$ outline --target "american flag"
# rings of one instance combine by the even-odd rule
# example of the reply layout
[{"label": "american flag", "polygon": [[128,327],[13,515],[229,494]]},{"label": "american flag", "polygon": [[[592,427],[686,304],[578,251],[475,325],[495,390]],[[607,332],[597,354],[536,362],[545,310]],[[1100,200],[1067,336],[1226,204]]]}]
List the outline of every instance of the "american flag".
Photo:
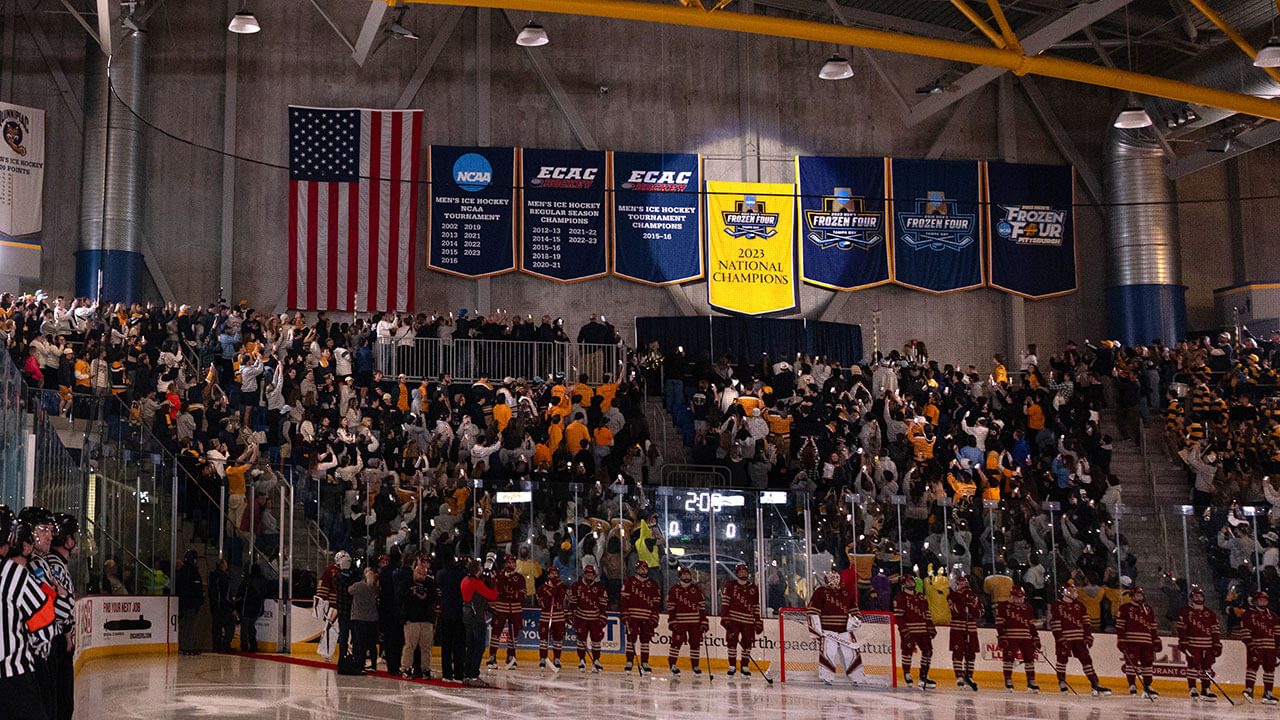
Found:
[{"label": "american flag", "polygon": [[289,250],[290,268],[288,304],[291,308],[348,311],[413,311],[419,158],[423,112],[289,107],[290,158]]}]

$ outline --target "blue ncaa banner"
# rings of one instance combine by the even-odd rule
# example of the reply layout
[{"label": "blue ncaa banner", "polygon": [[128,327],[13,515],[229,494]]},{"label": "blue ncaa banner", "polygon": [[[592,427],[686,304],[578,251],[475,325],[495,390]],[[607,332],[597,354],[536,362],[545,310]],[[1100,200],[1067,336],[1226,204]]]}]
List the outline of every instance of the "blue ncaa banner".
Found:
[{"label": "blue ncaa banner", "polygon": [[661,154],[614,152],[612,156],[612,181],[611,224],[614,230],[613,273],[630,280],[653,285],[668,285],[701,278],[704,271],[702,245],[701,204],[701,157],[695,154]]},{"label": "blue ncaa banner", "polygon": [[1077,289],[1077,266],[1074,219],[1074,172],[1071,166],[1018,164],[991,162],[986,164],[987,187],[988,265],[990,269],[989,286],[1029,298],[1044,298],[1071,293]]},{"label": "blue ncaa banner", "polygon": [[970,289],[984,286],[982,236],[979,212],[982,200],[980,164],[975,161],[949,161],[893,159],[891,163],[891,187],[893,226],[893,274],[895,283],[928,292],[941,293]]},{"label": "blue ncaa banner", "polygon": [[431,182],[429,209],[430,236],[428,265],[431,269],[465,277],[476,278],[501,274],[515,269],[516,238],[515,231],[515,148],[431,146],[428,152],[429,175]]},{"label": "blue ncaa banner", "polygon": [[521,271],[566,283],[607,275],[607,219],[605,209],[607,179],[607,152],[597,151],[523,149],[519,152],[521,185]]},{"label": "blue ncaa banner", "polygon": [[801,278],[808,284],[836,290],[853,290],[875,286],[890,282],[890,265],[886,207],[889,161],[885,158],[797,157],[796,168],[801,214]]}]

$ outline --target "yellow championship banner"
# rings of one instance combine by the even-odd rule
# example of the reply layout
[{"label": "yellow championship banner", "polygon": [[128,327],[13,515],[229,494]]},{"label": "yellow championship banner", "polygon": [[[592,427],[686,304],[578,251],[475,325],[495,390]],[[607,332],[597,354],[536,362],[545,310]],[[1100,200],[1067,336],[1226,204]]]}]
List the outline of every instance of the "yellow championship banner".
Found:
[{"label": "yellow championship banner", "polygon": [[796,305],[794,239],[795,217],[795,188],[793,184],[748,183],[708,181],[706,185],[708,229],[708,301],[716,309],[748,315],[760,315],[793,309]]}]

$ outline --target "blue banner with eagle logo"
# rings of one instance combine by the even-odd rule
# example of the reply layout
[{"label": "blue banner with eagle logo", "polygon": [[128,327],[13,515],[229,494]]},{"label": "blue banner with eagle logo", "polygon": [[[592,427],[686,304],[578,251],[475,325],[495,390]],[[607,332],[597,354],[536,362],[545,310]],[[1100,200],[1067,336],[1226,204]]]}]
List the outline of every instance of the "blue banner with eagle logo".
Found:
[{"label": "blue banner with eagle logo", "polygon": [[1071,293],[1077,289],[1077,269],[1074,229],[1074,172],[1071,166],[1019,164],[991,162],[986,164],[988,202],[985,209],[989,248],[990,286],[1029,298],[1044,298]]},{"label": "blue banner with eagle logo", "polygon": [[984,283],[982,232],[980,213],[982,199],[981,167],[978,161],[955,161],[892,159],[891,165],[893,280],[900,285],[934,293],[943,293],[982,287]]},{"label": "blue banner with eagle logo", "polygon": [[800,199],[801,269],[803,282],[820,287],[848,291],[880,285],[890,281],[890,265],[887,220],[887,191],[889,160],[880,158],[797,157],[796,174]]}]

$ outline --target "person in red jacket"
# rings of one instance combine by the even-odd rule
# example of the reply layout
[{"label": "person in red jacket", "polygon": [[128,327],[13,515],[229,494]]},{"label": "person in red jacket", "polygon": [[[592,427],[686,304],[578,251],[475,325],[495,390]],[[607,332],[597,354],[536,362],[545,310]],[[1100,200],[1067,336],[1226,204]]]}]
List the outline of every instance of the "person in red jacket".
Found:
[{"label": "person in red jacket", "polygon": [[1124,672],[1129,683],[1129,691],[1131,695],[1137,694],[1136,675],[1141,672],[1144,691],[1143,698],[1158,698],[1158,694],[1152,687],[1154,655],[1162,650],[1162,643],[1158,634],[1154,610],[1145,602],[1143,588],[1135,586],[1127,590],[1131,601],[1121,606],[1117,614],[1116,629],[1119,648],[1124,658]]},{"label": "person in red jacket", "polygon": [[[1211,682],[1210,675],[1214,661],[1223,652],[1218,619],[1215,613],[1204,605],[1204,591],[1197,585],[1192,585],[1189,594],[1190,603],[1179,611],[1176,626],[1180,650],[1186,657],[1189,692],[1191,698],[1212,702],[1216,702],[1216,695],[1210,690]],[[1200,680],[1200,692],[1196,688],[1196,680]]]},{"label": "person in red jacket", "polygon": [[760,615],[759,587],[751,581],[748,567],[744,564],[738,564],[734,570],[738,581],[726,585],[721,594],[721,626],[725,631],[729,667],[726,673],[730,676],[734,675],[737,652],[737,648],[741,644],[742,652],[740,670],[743,676],[750,676],[749,664],[751,660],[751,650],[754,644],[756,635],[763,632],[763,622]]},{"label": "person in red jacket", "polygon": [[898,626],[900,638],[900,657],[904,681],[907,687],[911,687],[913,683],[911,673],[912,657],[917,649],[921,652],[920,671],[920,689],[925,690],[936,688],[936,683],[927,677],[932,657],[932,640],[937,634],[925,597],[916,591],[916,579],[913,573],[909,571],[902,574],[900,591],[893,602],[895,622]]},{"label": "person in red jacket", "polygon": [[861,618],[849,595],[842,587],[840,576],[837,572],[827,572],[824,577],[824,585],[814,589],[808,609],[811,632],[822,639],[819,645],[818,674],[821,680],[828,685],[832,685],[838,665],[844,667],[846,676],[855,685],[863,681],[865,676],[860,650],[853,634],[861,625]]},{"label": "person in red jacket", "polygon": [[1078,601],[1078,593],[1074,584],[1067,583],[1060,590],[1060,600],[1050,605],[1050,628],[1055,641],[1055,668],[1061,693],[1070,692],[1066,679],[1067,662],[1073,656],[1078,659],[1086,676],[1090,682],[1092,694],[1096,696],[1111,695],[1110,690],[1100,685],[1091,661],[1089,649],[1093,645],[1092,625],[1084,605]]},{"label": "person in red jacket", "polygon": [[695,675],[702,675],[699,667],[702,639],[709,625],[705,609],[705,597],[700,588],[694,583],[691,568],[681,567],[678,572],[679,584],[670,588],[667,598],[668,625],[671,638],[668,661],[672,676],[678,676],[680,672],[677,666],[677,661],[682,647],[687,641],[690,645],[689,654],[692,671]]},{"label": "person in red jacket", "polygon": [[948,603],[951,617],[950,632],[950,649],[958,687],[968,687],[976,692],[978,688],[973,678],[974,663],[979,647],[977,628],[977,621],[984,613],[981,601],[972,590],[967,576],[961,575],[956,581],[956,589],[948,595]]},{"label": "person in red jacket", "polygon": [[1025,601],[1025,589],[1020,585],[1014,584],[1010,590],[1010,600],[997,603],[995,615],[997,637],[1002,656],[1005,686],[1008,691],[1013,692],[1012,673],[1016,658],[1020,655],[1024,666],[1028,691],[1035,694],[1039,689],[1036,683],[1035,663],[1041,644],[1036,625],[1035,610]]},{"label": "person in red jacket", "polygon": [[633,669],[636,645],[640,648],[640,674],[653,672],[649,666],[650,642],[657,627],[658,615],[661,605],[661,590],[656,581],[648,576],[649,568],[647,563],[642,560],[636,563],[634,575],[625,579],[621,589],[620,602],[621,613],[627,636],[625,671],[629,672]]},{"label": "person in red jacket", "polygon": [[504,627],[508,629],[506,668],[511,669],[517,666],[515,654],[516,645],[519,635],[523,628],[523,602],[526,595],[526,579],[516,571],[516,560],[514,555],[507,554],[504,559],[503,569],[497,575],[494,582],[498,598],[491,603],[492,621],[490,645],[489,669],[496,669],[498,646]]},{"label": "person in red jacket", "polygon": [[553,566],[547,570],[547,579],[535,592],[541,612],[539,624],[539,634],[540,668],[547,668],[548,640],[551,639],[553,650],[553,672],[558,672],[561,668],[561,656],[567,616],[566,600],[568,593],[568,586],[561,581],[559,569]]},{"label": "person in red jacket", "polygon": [[1272,693],[1274,678],[1274,672],[1277,662],[1277,639],[1280,634],[1280,620],[1274,612],[1269,609],[1269,595],[1263,591],[1259,591],[1254,594],[1254,607],[1245,611],[1241,620],[1242,639],[1246,648],[1245,696],[1252,699],[1258,667],[1263,670],[1263,704],[1276,704],[1276,699]]},{"label": "person in red jacket", "polygon": [[585,671],[586,661],[587,642],[590,641],[593,660],[593,672],[598,673],[604,668],[600,662],[601,646],[606,620],[605,613],[608,601],[607,593],[602,584],[596,581],[596,568],[592,565],[586,565],[583,569],[581,579],[573,583],[571,590],[570,609],[573,616],[579,662],[579,671]]}]

